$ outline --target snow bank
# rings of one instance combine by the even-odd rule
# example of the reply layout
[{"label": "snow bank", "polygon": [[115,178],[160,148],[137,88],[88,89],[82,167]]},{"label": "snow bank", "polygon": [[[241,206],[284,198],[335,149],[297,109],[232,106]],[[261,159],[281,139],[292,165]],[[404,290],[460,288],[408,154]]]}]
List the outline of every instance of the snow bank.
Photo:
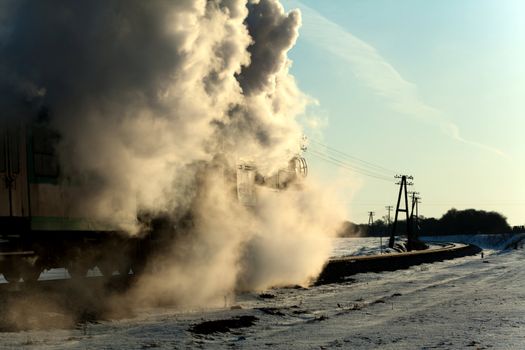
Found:
[{"label": "snow bank", "polygon": [[464,235],[431,236],[424,236],[420,238],[427,242],[452,242],[469,244],[473,244],[483,249],[499,251],[514,248],[523,248],[525,241],[525,233],[505,233],[501,234],[486,234]]}]

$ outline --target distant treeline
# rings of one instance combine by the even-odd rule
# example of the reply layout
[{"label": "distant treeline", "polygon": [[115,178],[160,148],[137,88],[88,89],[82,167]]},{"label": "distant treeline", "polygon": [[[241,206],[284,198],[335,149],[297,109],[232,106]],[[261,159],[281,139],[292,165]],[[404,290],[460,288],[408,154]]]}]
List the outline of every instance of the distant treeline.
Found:
[{"label": "distant treeline", "polygon": [[[508,223],[506,217],[499,213],[473,209],[461,210],[451,209],[438,219],[420,217],[418,221],[414,226],[418,235],[442,235],[465,234],[491,234],[515,232],[525,232],[525,226],[517,226],[511,227]],[[355,224],[346,220],[342,226],[339,234],[344,237],[371,236],[389,236],[392,229],[385,220],[378,220],[374,221],[373,225],[361,224]],[[406,221],[398,221],[397,234],[406,234]]]}]

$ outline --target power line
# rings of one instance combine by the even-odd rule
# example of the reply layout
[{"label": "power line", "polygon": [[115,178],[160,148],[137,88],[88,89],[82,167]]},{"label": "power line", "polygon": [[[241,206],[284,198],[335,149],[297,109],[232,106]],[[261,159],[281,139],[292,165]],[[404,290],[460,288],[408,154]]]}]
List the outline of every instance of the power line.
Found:
[{"label": "power line", "polygon": [[390,175],[393,175],[398,172],[382,166],[359,158],[348,154],[342,151],[336,149],[321,142],[314,139],[309,139],[313,142],[312,146],[318,145],[324,148],[328,151],[330,151],[350,160],[361,163],[361,166],[372,168],[376,171],[386,172]]},{"label": "power line", "polygon": [[361,172],[339,161],[330,159],[326,157],[316,153],[311,152],[310,150],[310,154],[317,158],[346,170],[354,173],[358,173],[367,176],[375,178],[381,180],[389,182],[391,181],[386,177],[378,175],[374,175]]},{"label": "power line", "polygon": [[360,168],[354,165],[349,164],[341,160],[326,154],[310,149],[308,149],[307,152],[312,155],[324,161],[340,167],[347,170],[361,174],[367,176],[381,180],[391,182],[391,178],[382,174],[374,173],[368,170]]},{"label": "power line", "polygon": [[313,144],[311,144],[314,148],[318,145],[326,150],[326,151],[331,152],[355,162],[359,163],[363,166],[368,167],[377,171],[387,172],[393,174],[397,172],[377,164],[371,163],[373,162],[366,161],[357,157],[350,155],[349,154],[322,143],[314,139],[312,139]]},{"label": "power line", "polygon": [[389,181],[395,172],[385,167],[357,158],[314,139],[312,139],[313,144],[308,148],[304,147],[306,151],[320,159],[332,164],[351,171],[367,176],[385,181]]},{"label": "power line", "polygon": [[349,163],[346,161],[325,153],[317,151],[317,150],[310,149],[309,151],[321,157],[323,157],[331,160],[340,164],[343,164],[347,167],[354,171],[359,172],[365,175],[377,176],[382,177],[389,180],[390,182],[391,177],[382,173],[380,173],[367,169],[362,168],[356,165]]}]

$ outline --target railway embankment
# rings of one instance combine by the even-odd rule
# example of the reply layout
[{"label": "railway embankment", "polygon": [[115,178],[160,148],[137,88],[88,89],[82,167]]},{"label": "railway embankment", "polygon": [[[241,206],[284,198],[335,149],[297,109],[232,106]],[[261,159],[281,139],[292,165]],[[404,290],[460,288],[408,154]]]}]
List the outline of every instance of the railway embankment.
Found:
[{"label": "railway embankment", "polygon": [[417,251],[360,256],[348,256],[329,260],[325,265],[315,284],[323,284],[343,282],[350,276],[360,273],[392,271],[409,268],[409,267],[426,263],[431,263],[478,254],[483,250],[476,245],[466,244],[450,244],[440,248]]}]

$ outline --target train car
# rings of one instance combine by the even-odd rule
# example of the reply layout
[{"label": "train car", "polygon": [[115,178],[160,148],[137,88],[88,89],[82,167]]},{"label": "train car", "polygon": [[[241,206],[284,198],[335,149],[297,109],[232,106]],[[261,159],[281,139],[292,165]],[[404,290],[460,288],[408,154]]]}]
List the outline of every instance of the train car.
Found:
[{"label": "train car", "polygon": [[68,199],[70,187],[61,181],[59,163],[55,148],[60,136],[44,123],[4,123],[0,128],[0,271],[8,282],[16,282],[21,279],[27,282],[36,281],[43,270],[59,267],[65,267],[73,278],[85,276],[88,270],[97,266],[104,275],[110,275],[117,271],[127,275],[131,266],[133,251],[137,241],[114,228],[74,213]]},{"label": "train car", "polygon": [[[60,136],[44,122],[6,123],[0,125],[0,271],[8,282],[35,282],[43,270],[54,268],[66,268],[72,278],[84,278],[89,270],[97,267],[104,276],[110,276],[117,272],[121,275],[143,271],[151,252],[166,246],[165,241],[175,234],[166,231],[165,226],[174,227],[166,218],[152,218],[145,214],[138,219],[148,221],[149,232],[145,235],[132,236],[76,212],[71,204],[73,185],[61,178],[56,146]],[[261,176],[253,164],[241,164],[234,173],[238,201],[249,206],[255,203],[255,186],[260,185],[280,190],[288,187],[307,174],[305,159],[298,156],[291,160],[288,167],[267,178]]]}]

